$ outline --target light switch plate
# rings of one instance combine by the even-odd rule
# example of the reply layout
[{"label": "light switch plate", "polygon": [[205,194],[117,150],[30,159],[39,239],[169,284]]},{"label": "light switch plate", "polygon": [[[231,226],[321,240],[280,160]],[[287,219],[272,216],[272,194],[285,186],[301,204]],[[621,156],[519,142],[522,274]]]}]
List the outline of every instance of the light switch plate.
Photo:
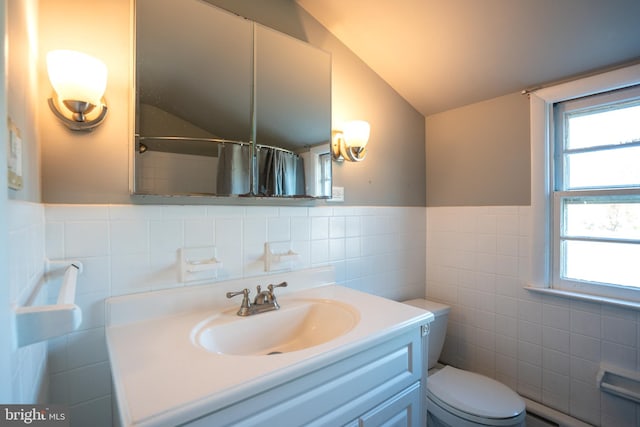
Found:
[{"label": "light switch plate", "polygon": [[9,118],[8,126],[9,130],[8,159],[8,187],[15,190],[21,190],[23,187],[22,167],[23,161],[22,151],[23,146],[20,131]]},{"label": "light switch plate", "polygon": [[327,200],[329,201],[327,202],[344,202],[344,187],[334,187],[336,186],[332,187],[332,198]]}]

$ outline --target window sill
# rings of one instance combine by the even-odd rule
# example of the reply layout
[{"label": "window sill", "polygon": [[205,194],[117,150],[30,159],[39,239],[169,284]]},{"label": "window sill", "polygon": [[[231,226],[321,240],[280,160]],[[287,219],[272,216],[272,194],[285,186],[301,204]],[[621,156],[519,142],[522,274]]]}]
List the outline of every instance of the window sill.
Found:
[{"label": "window sill", "polygon": [[578,300],[604,304],[640,311],[640,302],[631,301],[615,298],[589,294],[550,288],[543,288],[531,286],[527,286],[524,288],[528,291],[535,293],[551,295],[559,297]]}]

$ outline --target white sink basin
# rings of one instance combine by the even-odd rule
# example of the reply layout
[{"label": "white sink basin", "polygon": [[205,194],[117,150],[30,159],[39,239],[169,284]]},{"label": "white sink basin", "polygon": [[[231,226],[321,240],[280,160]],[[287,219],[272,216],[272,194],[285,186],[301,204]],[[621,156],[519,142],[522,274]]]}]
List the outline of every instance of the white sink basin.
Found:
[{"label": "white sink basin", "polygon": [[[279,296],[280,310],[244,317],[236,316],[240,302],[227,300],[225,292],[258,286],[256,282],[277,283],[285,279],[282,274],[159,291],[111,297],[107,301],[107,322],[106,335],[118,407],[121,412],[119,426],[153,426],[182,425],[216,412],[231,414],[227,409],[243,407],[248,400],[303,378],[307,387],[312,380],[307,375],[348,359],[363,361],[362,357],[352,357],[384,344],[397,334],[418,333],[419,327],[433,320],[433,314],[417,308],[330,283],[334,270],[327,268],[287,273],[286,278],[291,287]],[[409,355],[395,351],[391,360],[394,364]],[[400,374],[395,367],[381,376]],[[282,355],[266,355],[273,351],[284,351]],[[244,416],[246,411],[241,409],[235,413]],[[347,375],[344,379],[348,384],[351,377]]]},{"label": "white sink basin", "polygon": [[211,352],[226,355],[272,355],[296,351],[322,344],[345,334],[358,324],[360,317],[358,312],[354,307],[338,301],[317,299],[289,300],[281,304],[280,310],[243,317],[237,316],[235,312],[217,315],[198,324],[192,331],[191,337],[194,344]]}]

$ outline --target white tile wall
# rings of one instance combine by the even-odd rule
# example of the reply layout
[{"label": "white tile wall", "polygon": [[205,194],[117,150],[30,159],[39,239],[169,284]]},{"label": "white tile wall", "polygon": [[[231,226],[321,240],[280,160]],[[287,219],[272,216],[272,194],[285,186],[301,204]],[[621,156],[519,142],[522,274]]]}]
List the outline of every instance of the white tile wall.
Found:
[{"label": "white tile wall", "polygon": [[640,425],[640,405],[600,392],[597,388],[595,377],[602,360],[632,370],[640,370],[640,317],[637,312],[611,306],[531,294],[523,289],[530,275],[530,207],[439,207],[427,209],[427,295],[431,299],[450,304],[452,309],[443,358],[445,362],[496,378],[525,396],[592,424],[604,426],[627,426]]},{"label": "white tile wall", "polygon": [[50,342],[48,360],[50,395],[43,398],[44,371],[47,352],[45,345],[37,344],[17,350],[13,356],[13,387],[22,402],[44,401],[70,404],[75,425],[111,425],[111,395],[108,360],[104,343],[104,298],[113,295],[178,286],[175,264],[177,247],[215,245],[225,265],[219,280],[262,274],[262,244],[268,240],[301,253],[295,268],[333,264],[341,284],[396,299],[422,296],[426,273],[428,297],[453,305],[444,361],[494,377],[526,396],[595,425],[609,426],[640,425],[639,405],[599,392],[595,385],[595,375],[601,360],[637,371],[640,367],[640,319],[637,312],[610,306],[530,294],[523,289],[529,275],[529,207],[396,208],[325,208],[206,206],[157,206],[43,205],[9,201],[10,287],[12,302],[24,300],[43,273],[45,258],[78,257],[86,269],[79,279],[77,300],[83,309],[83,323],[78,331]]},{"label": "white tile wall", "polygon": [[111,426],[111,396],[108,359],[104,343],[104,298],[110,296],[179,286],[176,264],[178,247],[215,245],[223,267],[218,274],[218,280],[241,278],[263,274],[263,246],[266,241],[274,242],[279,251],[292,249],[301,255],[292,267],[296,269],[330,264],[335,267],[338,283],[397,300],[423,296],[425,283],[425,208],[365,207],[288,207],[109,205],[46,205],[46,253],[49,258],[77,257],[84,263],[84,273],[78,278],[77,299],[83,311],[83,322],[78,331],[52,341],[49,347],[51,402],[71,404],[74,426],[91,419],[91,426]]},{"label": "white tile wall", "polygon": [[[9,256],[9,278],[10,300],[13,306],[22,305],[30,297],[44,272],[44,207],[39,204],[8,200]],[[16,349],[12,353],[12,387],[14,391],[15,403],[31,403],[46,400],[46,367],[47,349],[45,343],[40,343]],[[46,298],[46,293],[42,291],[36,299],[39,304]]]},{"label": "white tile wall", "polygon": [[205,193],[216,193],[217,172],[218,157],[213,157],[151,151],[136,155],[137,185],[138,191],[153,194]]}]

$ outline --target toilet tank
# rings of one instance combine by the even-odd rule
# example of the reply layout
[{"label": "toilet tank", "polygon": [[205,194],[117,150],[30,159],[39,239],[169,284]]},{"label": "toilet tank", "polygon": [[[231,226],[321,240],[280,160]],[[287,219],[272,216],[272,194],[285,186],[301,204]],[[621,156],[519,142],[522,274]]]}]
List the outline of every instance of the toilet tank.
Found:
[{"label": "toilet tank", "polygon": [[446,335],[448,316],[450,310],[450,306],[443,304],[423,299],[413,299],[402,302],[432,312],[435,318],[430,324],[429,335],[429,344],[428,369],[431,369],[437,362],[441,354]]}]

